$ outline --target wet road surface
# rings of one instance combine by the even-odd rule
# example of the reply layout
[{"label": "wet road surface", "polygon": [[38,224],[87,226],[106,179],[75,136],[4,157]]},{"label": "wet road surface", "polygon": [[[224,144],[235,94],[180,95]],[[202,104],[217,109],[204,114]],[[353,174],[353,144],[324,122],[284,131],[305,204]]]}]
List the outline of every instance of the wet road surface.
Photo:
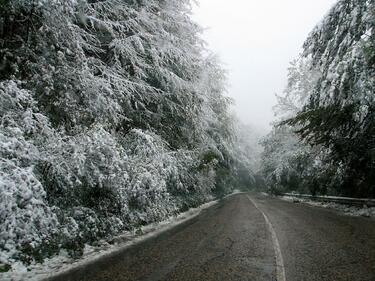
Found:
[{"label": "wet road surface", "polygon": [[[138,280],[143,281],[166,280],[198,281],[221,280],[271,281],[280,279],[276,265],[277,247],[282,257],[282,263],[286,281],[342,281],[375,281],[375,219],[348,217],[331,210],[293,203],[257,194],[238,194],[227,198],[206,210],[196,217],[172,229],[146,241],[93,263],[83,268],[78,268],[50,280],[122,281]],[[278,242],[276,248],[272,230]]]}]

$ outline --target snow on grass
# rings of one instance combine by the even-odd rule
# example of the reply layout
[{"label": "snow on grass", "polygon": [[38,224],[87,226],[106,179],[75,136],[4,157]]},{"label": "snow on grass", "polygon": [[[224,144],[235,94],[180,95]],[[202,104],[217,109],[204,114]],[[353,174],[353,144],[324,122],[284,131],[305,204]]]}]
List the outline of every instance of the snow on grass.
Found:
[{"label": "snow on grass", "polygon": [[9,280],[15,281],[20,280],[39,280],[51,277],[76,268],[83,267],[94,261],[117,252],[122,251],[130,246],[135,245],[143,241],[160,234],[199,215],[202,211],[218,203],[218,200],[207,203],[196,208],[193,208],[176,216],[173,216],[163,222],[151,224],[132,231],[126,232],[121,235],[114,238],[109,243],[106,241],[101,241],[98,246],[94,246],[86,245],[84,251],[83,256],[79,259],[72,259],[65,250],[61,250],[60,254],[49,259],[45,259],[44,264],[33,264],[26,268],[22,263],[13,264],[11,270],[4,273],[0,273],[0,279],[4,281]]},{"label": "snow on grass", "polygon": [[[375,217],[375,207],[371,207],[363,206],[364,207],[351,206],[344,204],[335,203],[329,202],[321,202],[303,198],[299,198],[292,196],[281,196],[280,198],[283,200],[295,203],[304,203],[313,206],[326,208],[335,210],[343,213],[346,215],[355,216],[360,217],[358,216],[367,217]],[[337,198],[342,198],[340,197],[334,197]]]}]

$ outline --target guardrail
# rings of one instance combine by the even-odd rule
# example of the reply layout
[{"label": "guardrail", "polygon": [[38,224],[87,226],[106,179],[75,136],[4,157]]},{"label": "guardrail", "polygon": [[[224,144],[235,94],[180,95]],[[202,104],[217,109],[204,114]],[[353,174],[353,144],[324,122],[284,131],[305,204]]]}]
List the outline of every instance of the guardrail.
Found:
[{"label": "guardrail", "polygon": [[285,193],[282,195],[287,196],[294,197],[298,198],[307,199],[320,202],[331,203],[335,203],[361,207],[365,206],[370,207],[375,207],[375,199],[361,198],[336,197],[334,196],[315,196],[303,194]]}]

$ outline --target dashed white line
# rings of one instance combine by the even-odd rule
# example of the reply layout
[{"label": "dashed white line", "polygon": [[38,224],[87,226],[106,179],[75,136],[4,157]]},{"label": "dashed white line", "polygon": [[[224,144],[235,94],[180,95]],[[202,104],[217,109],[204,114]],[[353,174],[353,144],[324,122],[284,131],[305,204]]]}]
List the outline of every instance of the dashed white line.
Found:
[{"label": "dashed white line", "polygon": [[252,200],[247,194],[247,197],[249,200],[255,207],[259,212],[261,212],[271,233],[273,245],[275,253],[276,261],[276,275],[277,281],[286,281],[286,279],[284,263],[279,242],[275,231],[270,221],[267,216],[257,205],[254,200]]}]

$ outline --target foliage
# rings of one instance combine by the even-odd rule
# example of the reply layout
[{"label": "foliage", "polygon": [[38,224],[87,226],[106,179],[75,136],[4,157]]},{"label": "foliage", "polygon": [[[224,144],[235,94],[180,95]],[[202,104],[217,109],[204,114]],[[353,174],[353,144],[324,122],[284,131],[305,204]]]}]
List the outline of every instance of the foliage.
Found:
[{"label": "foliage", "polygon": [[[297,79],[289,80],[286,96],[280,99],[279,106],[289,114],[281,120],[280,126],[291,127],[307,150],[318,151],[318,154],[310,153],[312,158],[321,159],[321,167],[313,171],[312,176],[307,178],[310,186],[316,186],[322,193],[326,192],[349,196],[375,197],[375,190],[373,184],[375,178],[374,111],[375,67],[374,63],[375,29],[374,17],[375,5],[374,1],[358,0],[340,0],[331,10],[321,23],[310,34],[304,45],[304,51],[298,61],[309,61],[308,68],[298,68],[306,72],[307,76],[297,75]],[[297,110],[290,110],[284,105],[284,101],[290,101],[290,91],[297,100],[302,100]],[[301,95],[293,93],[295,88],[300,88],[304,94],[302,99]],[[312,165],[307,165],[304,169],[309,170]]]},{"label": "foliage", "polygon": [[225,97],[225,74],[216,58],[205,49],[199,36],[200,28],[190,20],[190,6],[188,0],[139,1],[127,0],[82,1],[8,0],[0,3],[0,223],[0,263],[8,266],[18,260],[28,263],[39,262],[65,248],[74,256],[80,255],[86,243],[93,244],[100,239],[106,239],[123,231],[164,219],[172,215],[232,191],[240,174],[243,187],[251,185],[251,168],[245,152],[239,147],[233,118],[229,113],[230,100]]}]

